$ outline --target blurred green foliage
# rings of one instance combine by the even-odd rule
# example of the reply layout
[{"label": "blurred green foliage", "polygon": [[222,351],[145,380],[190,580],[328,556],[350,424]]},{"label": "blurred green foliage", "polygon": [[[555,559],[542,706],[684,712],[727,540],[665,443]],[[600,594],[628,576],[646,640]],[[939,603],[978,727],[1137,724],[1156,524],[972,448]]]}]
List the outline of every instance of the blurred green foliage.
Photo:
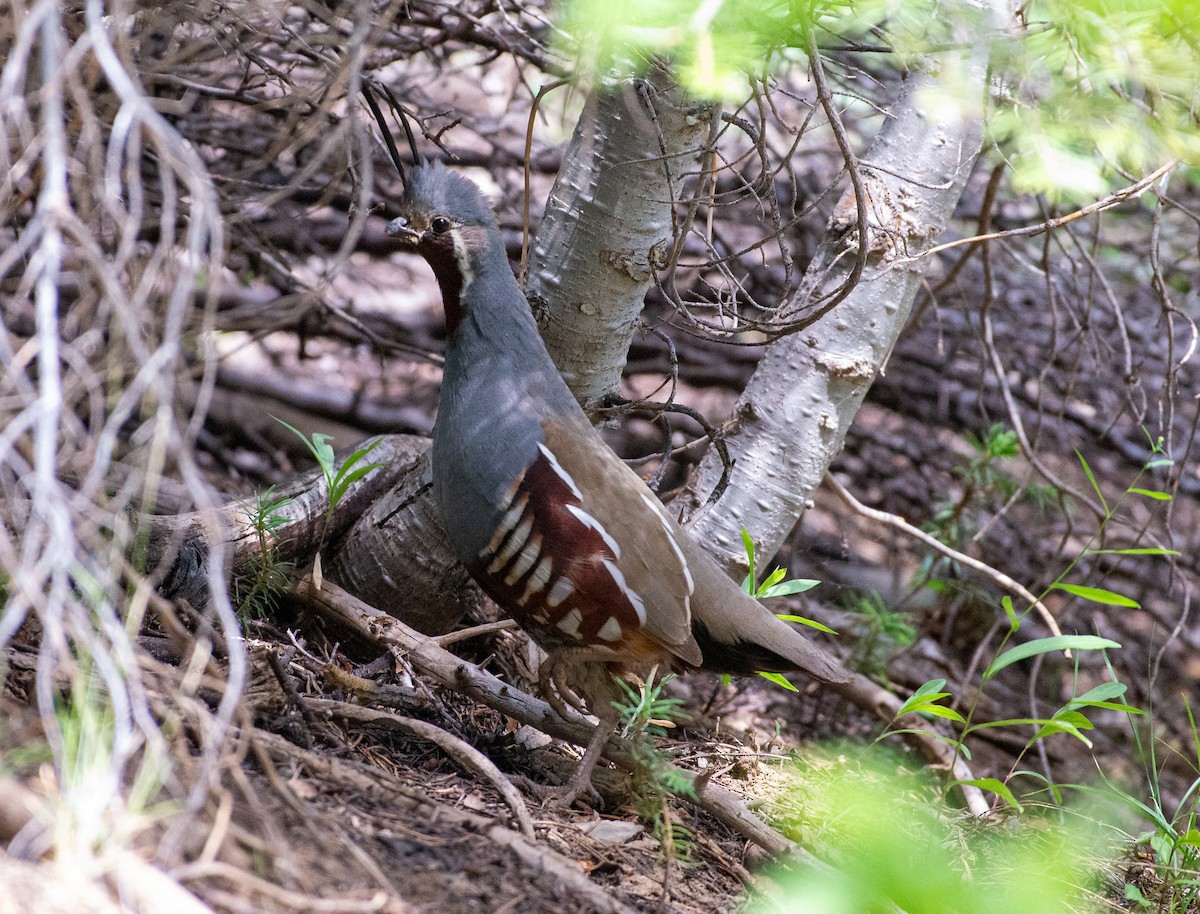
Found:
[{"label": "blurred green foliage", "polygon": [[940,800],[935,784],[925,775],[906,770],[900,759],[887,753],[847,751],[826,757],[808,756],[793,771],[776,812],[783,828],[837,868],[812,867],[777,875],[783,888],[777,897],[763,897],[751,907],[752,914],[883,914],[901,909],[906,914],[1066,914],[1087,909],[1082,902],[1097,888],[1097,863],[1103,826],[1091,816],[1064,817],[1058,809],[1047,815],[998,817],[988,824],[953,811]]},{"label": "blurred green foliage", "polygon": [[[898,74],[934,54],[951,67],[954,53],[980,42],[989,48],[994,76],[987,119],[991,137],[1012,166],[1016,187],[1074,200],[1099,195],[1131,174],[1145,173],[1173,159],[1200,162],[1200,4],[1193,0],[1027,0],[1020,21],[987,20],[978,4],[921,0],[565,0],[558,23],[575,41],[582,75],[637,72],[653,57],[670,60],[681,83],[697,96],[738,102],[748,95],[747,74],[760,77],[805,63],[811,35],[819,47],[859,61],[873,70],[889,59]],[[932,100],[950,116],[955,109],[976,104],[972,98],[953,98],[949,87],[945,98]]]},{"label": "blurred green foliage", "polygon": [[1193,0],[1034,0],[1027,5],[1029,27],[1023,40],[998,44],[992,61],[1009,85],[988,119],[991,134],[1010,157],[1017,188],[1039,191],[1060,186],[1069,177],[1068,196],[1097,195],[1108,189],[1113,168],[1135,173],[1149,171],[1171,159],[1200,160],[1200,132],[1197,128],[1197,107],[1200,102],[1200,5]]}]

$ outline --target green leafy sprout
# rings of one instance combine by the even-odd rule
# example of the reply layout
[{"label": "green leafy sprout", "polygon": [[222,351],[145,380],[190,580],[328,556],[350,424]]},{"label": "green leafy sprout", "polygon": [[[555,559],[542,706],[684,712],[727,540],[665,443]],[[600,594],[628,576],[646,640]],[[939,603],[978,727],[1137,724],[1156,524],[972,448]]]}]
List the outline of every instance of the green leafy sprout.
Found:
[{"label": "green leafy sprout", "polygon": [[[963,437],[970,449],[970,456],[954,466],[953,473],[962,480],[962,491],[954,498],[941,503],[922,528],[953,548],[959,548],[975,534],[976,528],[971,519],[971,508],[977,504],[998,499],[1008,501],[1019,493],[1036,503],[1049,500],[1046,490],[1038,486],[1020,485],[1006,469],[1005,462],[1020,456],[1019,441],[1016,432],[1001,423],[994,423],[981,437],[967,432]],[[925,585],[939,589],[942,583],[933,576],[937,568],[949,560],[932,558],[924,564],[919,578],[925,580]]]},{"label": "green leafy sprout", "polygon": [[[748,573],[741,585],[743,590],[758,600],[781,596],[793,595],[806,592],[819,585],[820,581],[809,579],[786,579],[786,570],[778,566],[766,576],[761,583],[757,583],[755,545],[748,531],[743,526],[741,533],[748,564]],[[783,621],[806,625],[827,633],[837,635],[834,630],[815,620],[793,614],[777,613],[776,617]],[[758,675],[790,691],[799,691],[786,677],[779,673],[760,671]],[[725,681],[730,681],[727,675]]]},{"label": "green leafy sprout", "polygon": [[897,650],[911,646],[916,641],[917,631],[912,623],[910,613],[903,609],[888,604],[877,592],[865,590],[853,590],[843,597],[845,608],[853,614],[852,633],[854,640],[854,649],[847,666],[871,674],[886,676],[885,668],[887,658]]},{"label": "green leafy sprout", "polygon": [[299,438],[314,456],[321,470],[329,495],[326,517],[327,523],[349,487],[382,464],[376,463],[360,464],[362,460],[384,440],[378,437],[365,446],[351,453],[341,465],[337,465],[335,452],[331,444],[332,436],[322,433],[313,433],[311,439],[295,427],[277,417],[272,417]]},{"label": "green leafy sprout", "polygon": [[351,453],[339,467],[331,443],[333,437],[323,433],[313,433],[311,439],[282,419],[272,417],[303,441],[318,463],[328,492],[328,499],[324,523],[316,552],[313,569],[314,579],[319,583],[321,576],[321,551],[336,508],[351,486],[382,464],[376,463],[361,463],[382,441],[380,437]]},{"label": "green leafy sprout", "polygon": [[1125,885],[1125,897],[1136,910],[1174,914],[1190,914],[1200,907],[1200,736],[1191,702],[1185,696],[1184,703],[1191,740],[1191,754],[1188,759],[1192,780],[1171,809],[1164,800],[1160,778],[1161,765],[1155,735],[1156,725],[1153,719],[1140,726],[1137,718],[1130,714],[1129,722],[1135,748],[1142,762],[1150,795],[1144,800],[1131,794],[1101,772],[1104,782],[1101,788],[1083,787],[1079,790],[1113,799],[1150,828],[1129,836],[1130,842],[1149,850],[1154,862],[1156,879],[1146,887],[1149,897],[1132,881]]}]

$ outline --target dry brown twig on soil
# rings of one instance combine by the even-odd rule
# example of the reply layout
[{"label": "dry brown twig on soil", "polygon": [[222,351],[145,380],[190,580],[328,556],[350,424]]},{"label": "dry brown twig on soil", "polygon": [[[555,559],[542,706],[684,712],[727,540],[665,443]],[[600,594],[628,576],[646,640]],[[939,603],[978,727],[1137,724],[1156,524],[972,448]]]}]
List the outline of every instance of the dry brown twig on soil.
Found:
[{"label": "dry brown twig on soil", "polygon": [[[295,594],[319,611],[386,649],[402,653],[414,667],[446,687],[463,693],[513,718],[560,739],[587,745],[595,725],[583,719],[569,720],[560,717],[547,702],[530,696],[440,647],[435,641],[329,583],[316,590],[307,578],[295,588]],[[728,826],[773,854],[802,854],[800,848],[755,816],[743,801],[730,792],[708,782],[707,776],[678,772],[691,780],[697,793],[695,803]],[[842,689],[842,694],[890,719],[899,705],[898,699],[860,675]],[[920,744],[923,749],[935,748],[938,762],[953,765],[956,776],[970,778],[970,772],[941,742],[931,738]],[[633,764],[626,748],[615,738],[608,743],[603,756],[628,771]],[[965,790],[972,813],[983,814],[987,807],[978,791]]]},{"label": "dry brown twig on soil", "polygon": [[517,790],[489,758],[465,741],[428,722],[402,716],[389,711],[377,710],[330,699],[310,699],[305,702],[314,710],[345,721],[360,724],[376,724],[404,731],[433,743],[464,767],[480,775],[499,792],[514,814],[520,832],[527,838],[534,838],[532,818],[524,801]]},{"label": "dry brown twig on soil", "polygon": [[[392,795],[395,800],[421,812],[425,818],[453,822],[507,849],[558,891],[565,889],[588,903],[597,914],[635,914],[630,908],[580,872],[577,865],[539,842],[535,842],[518,832],[479,814],[436,802],[427,792],[403,786],[379,771],[351,764],[323,753],[306,750],[275,734],[256,730],[254,737],[274,759],[291,764],[298,762],[315,777],[373,795],[381,788]],[[203,877],[204,871],[182,869],[179,875],[184,879]]]}]

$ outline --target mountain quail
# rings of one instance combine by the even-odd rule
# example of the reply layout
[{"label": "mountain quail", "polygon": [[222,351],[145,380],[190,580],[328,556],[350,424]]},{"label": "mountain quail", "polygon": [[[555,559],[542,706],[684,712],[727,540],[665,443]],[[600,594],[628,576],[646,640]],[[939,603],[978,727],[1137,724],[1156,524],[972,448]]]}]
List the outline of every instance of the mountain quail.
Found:
[{"label": "mountain quail", "polygon": [[677,524],[639,477],[608,448],[573,397],[545,349],[528,304],[514,278],[491,208],[475,184],[438,163],[421,163],[410,174],[400,210],[405,214],[389,223],[386,231],[423,256],[432,268],[443,296],[448,349],[432,447],[433,489],[451,542],[474,579],[549,655],[542,684],[553,701],[552,682],[561,699],[579,707],[582,700],[602,721],[575,776],[559,799],[569,803],[590,787],[590,773],[616,723],[614,675],[646,676],[657,670],[695,668],[740,674],[799,671],[834,684],[850,677],[833,659],[743,591]]}]

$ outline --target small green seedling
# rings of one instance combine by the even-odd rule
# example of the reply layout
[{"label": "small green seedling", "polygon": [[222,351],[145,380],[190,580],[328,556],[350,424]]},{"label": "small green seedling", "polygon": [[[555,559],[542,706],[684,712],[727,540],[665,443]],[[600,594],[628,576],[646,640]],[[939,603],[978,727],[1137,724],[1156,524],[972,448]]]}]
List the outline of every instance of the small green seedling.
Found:
[{"label": "small green seedling", "polygon": [[278,560],[276,545],[280,532],[290,519],[282,511],[291,501],[290,497],[274,495],[274,485],[254,494],[252,499],[239,500],[259,547],[253,556],[248,570],[235,576],[232,583],[234,601],[243,620],[266,618],[274,610],[279,596],[288,588],[291,563]]},{"label": "small green seedling", "polygon": [[691,780],[673,767],[667,755],[654,744],[653,738],[664,735],[667,729],[675,728],[682,701],[662,695],[663,688],[674,676],[668,675],[656,680],[652,673],[646,681],[633,685],[620,678],[615,680],[622,693],[622,699],[612,702],[619,715],[621,736],[629,740],[633,766],[632,776],[634,805],[640,818],[649,825],[665,859],[688,863],[693,842],[691,831],[683,824],[673,819],[668,801],[673,795],[695,799],[695,790]]},{"label": "small green seedling", "polygon": [[314,561],[313,577],[318,589],[321,585],[321,550],[335,509],[351,486],[382,464],[376,463],[360,463],[383,439],[378,438],[350,454],[339,468],[336,463],[336,456],[331,444],[333,437],[322,433],[313,433],[311,440],[293,426],[283,420],[273,416],[275,420],[288,429],[303,441],[315,458],[322,472],[329,496],[324,525]]},{"label": "small green seedling", "polygon": [[329,504],[327,510],[327,519],[329,518],[350,486],[382,464],[375,463],[356,465],[381,443],[382,439],[376,439],[363,448],[354,451],[338,469],[334,450],[330,443],[333,437],[322,433],[313,433],[311,440],[293,426],[278,417],[272,417],[302,440],[317,461],[323,475],[329,494]]},{"label": "small green seedling", "polygon": [[[809,579],[797,579],[785,580],[786,570],[780,566],[771,571],[761,583],[756,583],[756,571],[755,548],[752,538],[746,529],[742,528],[741,534],[748,561],[748,573],[741,586],[743,590],[758,600],[774,597],[803,593],[819,585],[820,581]],[[786,622],[792,622],[809,626],[830,634],[837,634],[834,630],[815,620],[793,614],[777,613],[777,618]],[[788,679],[779,673],[759,671],[758,675],[790,691],[799,691]],[[727,683],[729,677],[724,677]]]},{"label": "small green seedling", "polygon": [[[805,592],[819,585],[820,581],[809,579],[798,579],[784,580],[787,571],[781,567],[774,568],[760,584],[756,584],[756,571],[755,548],[753,541],[746,529],[742,528],[741,534],[748,561],[748,573],[742,584],[742,588],[752,596],[759,600],[771,597],[791,595]],[[804,623],[828,631],[823,625],[806,619]],[[790,621],[801,621],[797,619]]]}]

